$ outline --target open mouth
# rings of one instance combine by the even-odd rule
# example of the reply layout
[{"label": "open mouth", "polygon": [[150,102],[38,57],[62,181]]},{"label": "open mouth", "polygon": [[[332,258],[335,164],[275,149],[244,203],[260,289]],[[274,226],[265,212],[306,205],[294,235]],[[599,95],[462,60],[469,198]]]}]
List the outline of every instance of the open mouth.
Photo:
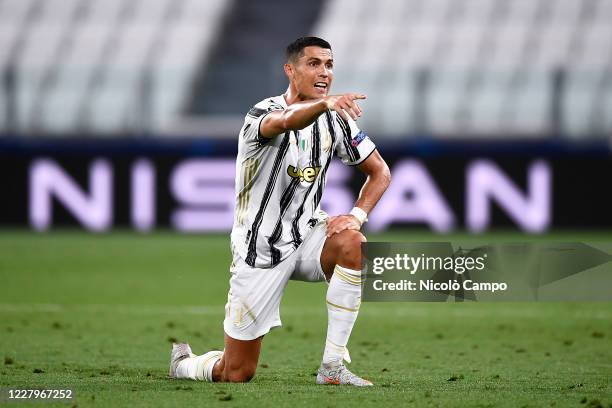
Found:
[{"label": "open mouth", "polygon": [[314,84],[314,87],[319,89],[326,90],[327,88],[327,84],[323,82],[318,82]]}]

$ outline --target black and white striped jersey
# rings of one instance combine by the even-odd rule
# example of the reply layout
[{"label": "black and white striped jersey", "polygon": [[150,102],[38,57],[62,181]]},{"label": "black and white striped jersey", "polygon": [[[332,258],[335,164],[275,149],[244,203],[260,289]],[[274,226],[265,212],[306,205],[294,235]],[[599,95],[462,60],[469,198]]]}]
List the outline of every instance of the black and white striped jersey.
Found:
[{"label": "black and white striped jersey", "polygon": [[337,154],[345,165],[358,165],[375,150],[375,145],[365,133],[359,129],[353,120],[345,121],[335,112],[329,110],[319,116],[313,124],[299,131],[289,131],[270,139],[260,137],[259,130],[260,122],[269,113],[275,110],[282,110],[287,107],[285,98],[281,95],[263,100],[250,109],[246,116],[239,137],[236,165],[236,203],[234,221],[231,238],[233,250],[250,266],[261,268],[273,267],[295,251],[316,223],[327,216],[319,207],[325,186],[327,173],[333,155]]}]

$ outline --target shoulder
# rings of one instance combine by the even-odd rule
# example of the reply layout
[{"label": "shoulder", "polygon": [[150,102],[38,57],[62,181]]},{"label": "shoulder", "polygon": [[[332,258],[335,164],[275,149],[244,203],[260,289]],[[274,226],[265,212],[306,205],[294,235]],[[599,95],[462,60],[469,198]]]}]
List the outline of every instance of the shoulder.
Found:
[{"label": "shoulder", "polygon": [[253,119],[257,119],[266,113],[275,110],[283,110],[284,108],[278,99],[278,97],[270,97],[260,101],[250,108],[246,116]]}]

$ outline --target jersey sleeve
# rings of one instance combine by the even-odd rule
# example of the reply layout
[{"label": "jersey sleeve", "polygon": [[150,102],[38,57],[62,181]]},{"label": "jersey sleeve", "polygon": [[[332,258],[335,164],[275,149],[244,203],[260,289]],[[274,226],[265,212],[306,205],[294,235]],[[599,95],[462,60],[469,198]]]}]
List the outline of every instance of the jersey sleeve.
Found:
[{"label": "jersey sleeve", "polygon": [[354,166],[359,164],[369,157],[376,148],[376,146],[366,133],[358,128],[356,122],[349,118],[348,122],[335,113],[336,121],[336,127],[339,131],[335,132],[340,136],[337,140],[335,148],[336,155],[340,158],[345,165]]},{"label": "jersey sleeve", "polygon": [[246,115],[240,134],[243,141],[249,149],[255,149],[268,143],[271,140],[262,136],[260,132],[260,125],[265,116],[271,112],[278,110],[282,110],[285,108],[271,100],[265,100],[260,102],[251,108]]}]

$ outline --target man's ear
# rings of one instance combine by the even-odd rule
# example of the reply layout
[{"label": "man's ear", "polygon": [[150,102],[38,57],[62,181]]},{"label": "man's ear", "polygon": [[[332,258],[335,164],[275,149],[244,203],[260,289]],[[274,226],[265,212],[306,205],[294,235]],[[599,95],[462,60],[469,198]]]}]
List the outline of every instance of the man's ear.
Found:
[{"label": "man's ear", "polygon": [[293,65],[289,63],[285,63],[284,65],[284,69],[285,73],[291,82],[292,79],[293,80],[294,73],[294,69]]}]

